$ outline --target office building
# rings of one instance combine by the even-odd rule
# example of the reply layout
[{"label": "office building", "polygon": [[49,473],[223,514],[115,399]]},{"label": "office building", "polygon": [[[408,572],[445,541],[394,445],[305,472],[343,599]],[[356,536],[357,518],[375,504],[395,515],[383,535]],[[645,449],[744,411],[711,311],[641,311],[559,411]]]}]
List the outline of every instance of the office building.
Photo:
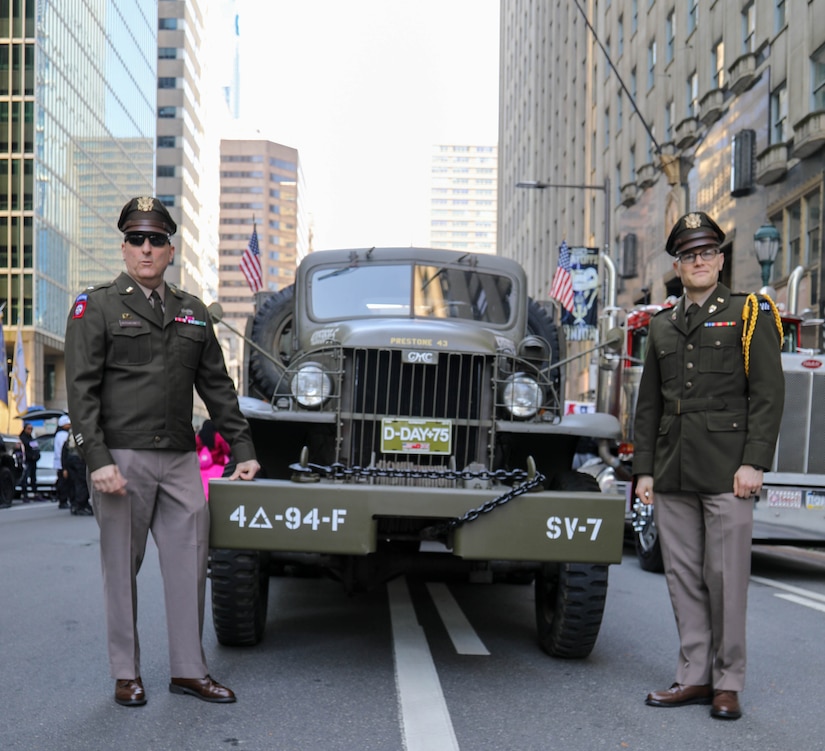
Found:
[{"label": "office building", "polygon": [[[7,361],[14,345],[17,325],[21,327],[25,359],[28,404],[66,407],[63,344],[67,314],[77,293],[87,285],[112,279],[122,268],[120,237],[116,224],[121,208],[130,197],[154,191],[157,72],[157,3],[144,0],[67,1],[57,4],[18,0],[3,4],[0,13],[0,304],[3,308]],[[0,418],[14,431],[17,412],[11,396],[9,411],[0,403]]]},{"label": "office building", "polygon": [[[769,275],[780,302],[786,302],[788,274],[798,265],[804,268],[799,303],[816,316],[825,314],[822,290],[823,147],[825,140],[825,2],[818,0],[793,4],[780,0],[684,0],[551,0],[504,0],[501,5],[501,72],[499,168],[499,251],[522,262],[529,269],[533,295],[546,294],[561,242],[609,248],[621,271],[620,306],[663,301],[668,294],[682,292],[663,244],[676,218],[690,210],[707,210],[726,232],[724,282],[737,290],[761,287],[761,269],[754,256],[754,233],[769,222],[779,233],[779,251]],[[542,181],[545,190],[519,189],[517,182]]]},{"label": "office building", "polygon": [[[219,297],[227,322],[239,330],[244,331],[247,319],[255,310],[256,298],[243,273],[240,265],[254,228],[257,232],[263,285],[258,297],[276,291],[293,283],[297,264],[310,249],[310,234],[303,203],[305,191],[297,149],[266,140],[224,139],[220,145],[220,240]],[[239,386],[242,382],[243,343],[225,327],[218,327],[218,332],[230,372]]]},{"label": "office building", "polygon": [[435,145],[432,152],[430,194],[430,247],[488,253],[496,253],[496,202],[497,180],[497,146],[453,145]]}]

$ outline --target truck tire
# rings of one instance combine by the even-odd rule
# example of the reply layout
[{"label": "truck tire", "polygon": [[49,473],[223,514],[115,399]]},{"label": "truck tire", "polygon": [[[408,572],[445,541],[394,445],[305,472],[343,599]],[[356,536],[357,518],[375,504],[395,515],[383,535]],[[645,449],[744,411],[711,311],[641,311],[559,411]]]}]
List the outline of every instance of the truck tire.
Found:
[{"label": "truck tire", "polygon": [[605,606],[608,575],[608,566],[603,564],[566,563],[551,564],[543,564],[535,583],[535,604],[539,644],[546,653],[554,657],[577,659],[587,657],[595,645],[599,632]]},{"label": "truck tire", "polygon": [[[555,322],[543,307],[531,298],[528,298],[527,332],[547,340],[550,350],[551,364],[558,362],[561,358],[560,342],[558,328]],[[555,368],[552,372],[551,379],[557,391],[561,390],[560,382],[562,376],[560,368]]]},{"label": "truck tire", "polygon": [[0,467],[0,508],[10,507],[12,505],[16,491],[14,478],[11,471],[8,467]]},{"label": "truck tire", "polygon": [[[546,653],[554,657],[577,659],[587,657],[595,645],[601,624],[606,601],[608,578],[608,564],[572,563],[544,563],[536,577],[535,588],[535,608],[539,644]],[[593,477],[574,471],[559,474],[552,483],[551,488],[578,491],[599,492],[598,484]]]},{"label": "truck tire", "polygon": [[284,371],[291,354],[292,330],[294,318],[294,285],[290,285],[270,296],[255,314],[250,335],[253,342],[274,356],[285,367],[281,367],[251,347],[249,359],[250,386],[266,399],[271,399],[275,393],[287,393],[289,385],[283,377]]},{"label": "truck tire", "polygon": [[267,613],[269,576],[266,553],[255,551],[212,549],[210,553],[211,561],[211,590],[213,622],[217,638],[220,644],[228,646],[253,646],[259,643],[263,637]]},{"label": "truck tire", "polygon": [[659,537],[653,517],[648,517],[647,521],[642,530],[634,533],[634,538],[636,555],[641,568],[646,571],[654,573],[663,573],[664,567]]}]

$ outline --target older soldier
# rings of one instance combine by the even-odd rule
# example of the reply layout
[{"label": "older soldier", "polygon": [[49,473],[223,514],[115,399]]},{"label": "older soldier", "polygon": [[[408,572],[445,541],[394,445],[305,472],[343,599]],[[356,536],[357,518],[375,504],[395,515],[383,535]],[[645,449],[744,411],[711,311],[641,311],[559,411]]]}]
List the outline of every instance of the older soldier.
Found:
[{"label": "older soldier", "polygon": [[235,702],[235,693],[210,678],[202,646],[202,634],[208,549],[209,514],[200,478],[193,426],[193,389],[199,393],[221,433],[229,442],[238,464],[231,478],[251,480],[259,469],[247,423],[240,412],[234,387],[225,369],[222,353],[202,301],[164,282],[163,274],[175,255],[170,239],[177,227],[163,204],[155,197],[132,198],[123,209],[117,226],[124,234],[122,250],[126,271],[112,282],[89,288],[78,297],[69,315],[66,336],[66,363],[69,407],[75,438],[89,467],[93,509],[99,526],[110,667],[115,683],[115,702],[127,706],[145,705],[137,627],[137,575],[143,559],[149,530],[157,544],[165,594],[171,673],[170,691],[212,702]]},{"label": "older soldier", "polygon": [[666,251],[676,259],[673,265],[685,291],[674,307],[662,310],[651,320],[649,344],[640,386],[636,416],[634,468],[637,495],[645,504],[653,501],[667,580],[681,645],[674,684],[668,689],[649,694],[645,703],[659,708],[693,704],[712,704],[711,716],[722,719],[740,718],[739,693],[744,687],[746,660],[746,605],[750,569],[754,498],[760,493],[764,469],[771,467],[783,407],[784,391],[780,352],[782,337],[778,314],[771,300],[733,293],[718,281],[725,260],[720,248],[725,236],[715,222],[704,212],[692,212],[679,219],[667,240]]}]

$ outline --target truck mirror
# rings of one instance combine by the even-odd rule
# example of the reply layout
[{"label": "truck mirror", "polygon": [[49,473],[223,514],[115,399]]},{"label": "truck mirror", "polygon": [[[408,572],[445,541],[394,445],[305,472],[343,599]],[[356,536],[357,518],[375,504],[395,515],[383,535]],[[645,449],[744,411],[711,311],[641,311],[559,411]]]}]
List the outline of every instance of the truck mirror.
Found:
[{"label": "truck mirror", "polygon": [[223,310],[221,305],[216,302],[212,302],[207,308],[207,312],[209,313],[210,317],[215,324],[221,321],[223,317]]}]

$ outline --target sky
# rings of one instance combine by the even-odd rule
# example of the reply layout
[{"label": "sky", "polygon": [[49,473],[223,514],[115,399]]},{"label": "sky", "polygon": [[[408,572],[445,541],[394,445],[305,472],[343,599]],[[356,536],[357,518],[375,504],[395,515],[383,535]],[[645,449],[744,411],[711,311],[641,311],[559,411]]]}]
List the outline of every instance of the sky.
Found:
[{"label": "sky", "polygon": [[314,228],[314,248],[429,245],[429,171],[433,144],[496,145],[498,125],[499,0],[239,0],[241,53],[240,117],[263,138],[298,149]]}]

